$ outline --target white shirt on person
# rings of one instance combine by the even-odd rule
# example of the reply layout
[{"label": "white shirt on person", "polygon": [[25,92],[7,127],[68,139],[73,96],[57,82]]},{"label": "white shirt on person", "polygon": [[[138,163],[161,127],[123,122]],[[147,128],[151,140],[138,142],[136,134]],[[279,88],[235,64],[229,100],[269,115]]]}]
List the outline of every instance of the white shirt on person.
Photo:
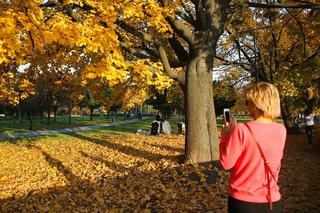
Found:
[{"label": "white shirt on person", "polygon": [[313,114],[308,114],[310,115],[306,115],[305,118],[305,125],[308,126],[313,126],[314,124],[314,118]]},{"label": "white shirt on person", "polygon": [[171,127],[168,121],[167,122],[166,120],[162,122],[162,130],[164,134],[171,134]]}]

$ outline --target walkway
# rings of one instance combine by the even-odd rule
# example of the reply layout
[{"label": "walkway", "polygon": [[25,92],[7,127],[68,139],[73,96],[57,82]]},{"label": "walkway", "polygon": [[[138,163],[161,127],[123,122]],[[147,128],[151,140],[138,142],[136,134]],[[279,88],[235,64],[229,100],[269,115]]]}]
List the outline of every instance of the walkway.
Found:
[{"label": "walkway", "polygon": [[[55,134],[62,134],[76,132],[92,130],[113,126],[134,123],[140,121],[135,119],[135,120],[126,121],[120,122],[109,123],[96,125],[79,127],[68,128],[56,130],[35,131],[34,132],[22,133],[4,134],[0,134],[0,139],[6,139],[24,137],[33,137],[50,135]],[[148,117],[144,117],[143,120],[150,118]]]}]

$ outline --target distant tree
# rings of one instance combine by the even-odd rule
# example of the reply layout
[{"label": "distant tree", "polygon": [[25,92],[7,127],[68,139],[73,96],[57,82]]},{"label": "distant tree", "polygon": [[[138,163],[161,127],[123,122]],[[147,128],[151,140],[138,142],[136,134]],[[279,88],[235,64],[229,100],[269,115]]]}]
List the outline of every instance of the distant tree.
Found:
[{"label": "distant tree", "polygon": [[[294,126],[292,115],[296,108],[301,108],[303,104],[305,108],[312,108],[319,94],[319,90],[313,82],[317,82],[320,77],[320,72],[319,68],[320,60],[320,31],[316,20],[320,19],[319,6],[315,1],[306,1],[293,3],[283,2],[283,4],[271,4],[270,1],[262,1],[261,4],[248,4],[257,8],[242,7],[234,15],[226,27],[225,40],[221,40],[219,51],[216,57],[221,60],[221,64],[236,67],[243,70],[243,74],[247,75],[246,82],[253,82],[266,81],[274,84],[279,88],[281,100],[282,117],[287,128],[290,128]],[[295,101],[296,107],[291,100],[301,100]]]}]

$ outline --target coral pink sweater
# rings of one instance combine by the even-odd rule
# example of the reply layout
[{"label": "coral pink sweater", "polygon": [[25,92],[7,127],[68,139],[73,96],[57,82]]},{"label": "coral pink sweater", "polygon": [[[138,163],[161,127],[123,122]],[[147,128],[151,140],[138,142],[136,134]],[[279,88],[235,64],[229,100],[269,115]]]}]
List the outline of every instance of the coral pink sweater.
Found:
[{"label": "coral pink sweater", "polygon": [[[268,182],[264,163],[259,150],[248,129],[244,124],[237,124],[234,128],[230,136],[231,137],[222,136],[220,144],[220,161],[225,170],[231,169],[230,189],[229,194],[236,199],[249,202],[260,203],[268,203]],[[274,123],[265,123],[257,121],[249,121],[247,124],[258,141],[274,175],[277,181],[281,165],[281,161],[286,138],[286,129],[282,124]],[[278,201],[281,197],[277,183],[270,177],[271,193],[271,198],[272,202]]]}]

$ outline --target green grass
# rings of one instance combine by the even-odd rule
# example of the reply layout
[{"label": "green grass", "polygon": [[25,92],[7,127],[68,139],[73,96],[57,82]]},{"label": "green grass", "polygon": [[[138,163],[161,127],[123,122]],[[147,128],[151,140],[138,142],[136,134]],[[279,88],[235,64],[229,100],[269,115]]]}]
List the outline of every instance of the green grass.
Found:
[{"label": "green grass", "polygon": [[[129,132],[134,133],[139,129],[147,131],[150,131],[151,127],[151,123],[154,119],[155,118],[151,118],[138,122],[124,125],[110,126],[112,127],[103,128],[111,131],[124,132]],[[169,124],[170,123],[172,135],[173,134],[177,132],[177,123],[180,122],[179,118],[177,117],[173,117],[168,120]],[[250,120],[252,120],[253,119],[247,116],[243,116],[241,117],[237,117],[237,122],[241,123],[246,122]],[[218,117],[217,120],[217,124],[218,128],[221,128],[223,124],[223,122],[222,117]],[[98,131],[104,131],[102,130],[95,130]]]},{"label": "green grass", "polygon": [[[125,132],[135,132],[139,129],[147,131],[150,131],[151,127],[151,123],[155,120],[154,118],[150,118],[139,122],[123,125],[120,125],[108,127],[106,129],[114,131]],[[176,117],[173,117],[168,120],[168,121],[170,124],[171,128],[171,132],[174,133],[177,131],[177,124],[180,120]]]},{"label": "green grass", "polygon": [[[89,116],[82,116],[72,117],[71,124],[69,124],[69,116],[58,116],[55,123],[51,117],[50,122],[51,123],[47,124],[47,119],[43,119],[43,122],[39,119],[32,119],[32,131],[43,130],[52,130],[68,128],[73,127],[87,126],[100,124],[107,123],[111,122],[111,115],[109,118],[105,116],[93,117],[93,119],[91,122]],[[19,133],[30,132],[29,127],[29,120],[22,120],[22,122],[16,120],[15,122],[10,118],[0,118],[0,134],[6,134]],[[123,121],[126,119],[122,116],[115,116],[115,122]]]},{"label": "green grass", "polygon": [[[242,123],[247,122],[254,119],[250,118],[252,117],[246,116],[236,116],[237,123]],[[223,120],[221,116],[217,117],[217,124],[218,128],[221,128],[223,124]],[[279,119],[274,120],[279,123],[282,123],[283,121],[283,120],[279,118]]]},{"label": "green grass", "polygon": [[[33,120],[33,131],[42,130],[50,130],[67,128],[74,127],[95,125],[105,123],[111,122],[111,117],[94,117],[92,122],[88,116],[72,117],[72,122],[70,125],[68,122],[68,116],[61,116],[63,117],[58,117],[56,123],[53,123],[53,118],[48,126],[45,119],[42,124],[39,120]],[[24,119],[23,123],[18,122],[18,121],[14,124],[12,120],[2,118],[0,121],[0,134],[10,134],[14,133],[31,132],[28,128],[28,121]],[[150,131],[151,123],[155,118],[150,118],[145,120],[134,123],[123,125],[119,125],[103,128],[111,131],[124,132],[128,132],[135,133],[139,129]],[[177,128],[176,124],[180,121],[178,117],[173,117],[168,120],[171,126],[172,132],[173,133],[177,132]],[[242,117],[237,117],[237,121],[240,123],[246,122],[253,119],[247,116],[240,116]],[[222,128],[223,122],[222,117],[218,116],[217,119],[217,124],[218,128]],[[115,116],[115,122],[125,121],[125,118],[122,116]],[[282,120],[278,118],[277,122],[282,122]],[[101,130],[94,130],[97,131],[103,131]]]}]

